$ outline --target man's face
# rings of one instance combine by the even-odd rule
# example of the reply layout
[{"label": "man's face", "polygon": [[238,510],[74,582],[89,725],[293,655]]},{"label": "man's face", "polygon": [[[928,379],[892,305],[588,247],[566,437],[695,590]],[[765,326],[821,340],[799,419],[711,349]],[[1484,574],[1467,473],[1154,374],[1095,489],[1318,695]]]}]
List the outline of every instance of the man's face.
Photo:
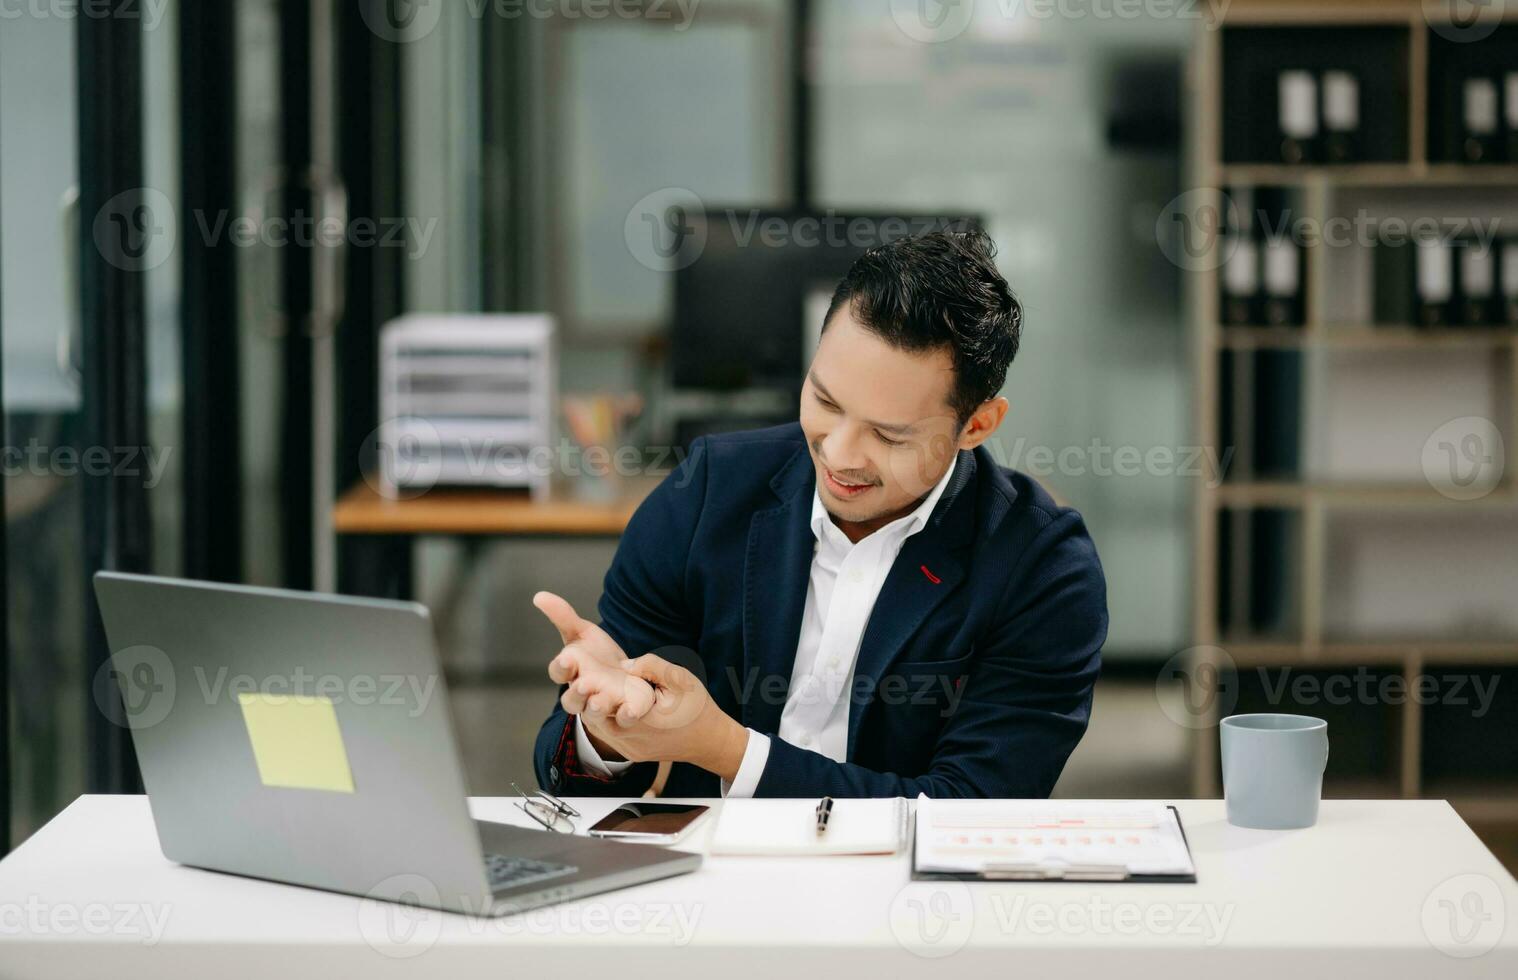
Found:
[{"label": "man's face", "polygon": [[800,422],[811,450],[820,498],[829,513],[846,522],[866,523],[898,515],[932,489],[956,457],[959,431],[956,415],[948,402],[954,383],[953,361],[947,348],[918,353],[899,350],[859,324],[846,306],[835,314],[823,334],[801,394]]}]

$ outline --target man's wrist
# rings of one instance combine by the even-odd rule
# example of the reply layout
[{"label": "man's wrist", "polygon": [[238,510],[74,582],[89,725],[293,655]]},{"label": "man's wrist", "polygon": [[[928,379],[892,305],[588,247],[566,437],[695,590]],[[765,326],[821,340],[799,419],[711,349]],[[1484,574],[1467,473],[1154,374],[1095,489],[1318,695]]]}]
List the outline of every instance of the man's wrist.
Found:
[{"label": "man's wrist", "polygon": [[735,779],[742,764],[749,740],[749,730],[722,712],[720,726],[715,737],[709,741],[709,749],[701,759],[693,760],[698,766],[711,772],[730,783]]}]

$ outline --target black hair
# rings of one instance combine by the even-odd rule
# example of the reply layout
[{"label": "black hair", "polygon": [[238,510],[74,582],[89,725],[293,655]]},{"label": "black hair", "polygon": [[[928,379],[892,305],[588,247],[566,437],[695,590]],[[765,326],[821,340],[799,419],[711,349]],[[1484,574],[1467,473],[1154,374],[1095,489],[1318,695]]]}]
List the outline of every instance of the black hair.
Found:
[{"label": "black hair", "polygon": [[896,348],[916,352],[950,348],[956,379],[949,399],[961,427],[981,404],[996,395],[1002,388],[1008,368],[1019,349],[1023,309],[994,265],[995,245],[983,231],[935,232],[906,237],[872,248],[853,263],[833,294],[822,329],[845,304],[858,322]]}]

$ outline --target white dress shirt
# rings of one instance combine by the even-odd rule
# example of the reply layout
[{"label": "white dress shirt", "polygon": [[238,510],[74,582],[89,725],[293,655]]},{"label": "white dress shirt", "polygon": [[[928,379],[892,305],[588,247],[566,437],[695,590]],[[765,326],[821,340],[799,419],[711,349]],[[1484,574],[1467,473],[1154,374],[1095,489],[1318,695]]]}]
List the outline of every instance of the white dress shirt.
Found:
[{"label": "white dress shirt", "polygon": [[[810,525],[816,542],[793,670],[777,737],[842,763],[846,758],[850,697],[854,671],[863,634],[881,588],[904,543],[925,526],[955,469],[952,464],[933,489],[911,513],[890,523],[854,543],[833,522],[814,488]],[[751,729],[740,769],[729,787],[724,780],[724,796],[752,797],[767,762],[771,739]],[[602,761],[577,718],[576,723],[576,749],[580,763],[593,773],[616,776],[632,763]]]}]

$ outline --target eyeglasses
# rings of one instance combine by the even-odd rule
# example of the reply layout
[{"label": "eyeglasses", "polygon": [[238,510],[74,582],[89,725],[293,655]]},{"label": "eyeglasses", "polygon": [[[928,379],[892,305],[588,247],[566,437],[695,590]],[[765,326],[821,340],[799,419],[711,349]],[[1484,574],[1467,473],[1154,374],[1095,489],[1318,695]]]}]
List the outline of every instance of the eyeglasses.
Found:
[{"label": "eyeglasses", "polygon": [[532,795],[527,794],[514,781],[511,786],[523,799],[516,802],[517,806],[548,831],[559,833],[573,833],[575,829],[574,822],[569,818],[581,816],[580,812],[567,803],[541,790]]}]

